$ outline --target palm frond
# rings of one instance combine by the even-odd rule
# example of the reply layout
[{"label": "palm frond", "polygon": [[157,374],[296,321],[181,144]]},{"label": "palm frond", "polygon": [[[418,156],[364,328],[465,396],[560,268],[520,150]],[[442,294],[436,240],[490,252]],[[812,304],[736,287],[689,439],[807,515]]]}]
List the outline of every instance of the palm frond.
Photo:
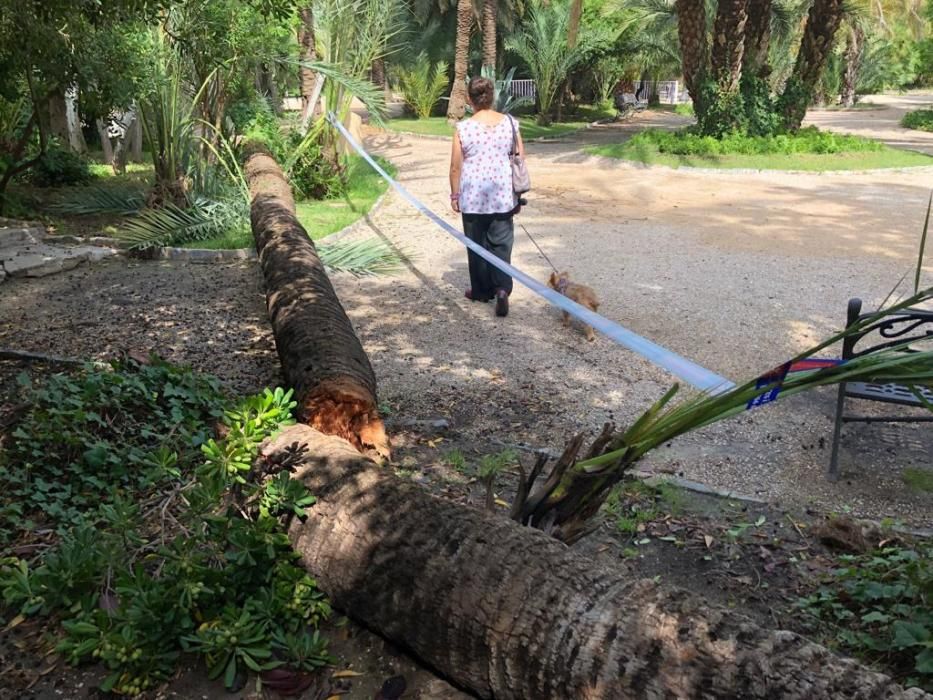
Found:
[{"label": "palm frond", "polygon": [[88,187],[70,190],[48,208],[55,213],[65,215],[82,215],[113,214],[123,216],[128,216],[137,213],[145,204],[145,194],[140,188],[132,187],[115,188],[111,187]]},{"label": "palm frond", "polygon": [[198,198],[187,210],[171,204],[158,209],[145,209],[127,223],[115,235],[129,244],[131,249],[144,249],[161,246],[177,245],[219,236],[235,229],[249,226],[248,205],[239,198],[221,201],[214,201]]},{"label": "palm frond", "polygon": [[[613,469],[621,457],[636,458],[679,435],[695,430],[744,412],[754,400],[778,386],[777,380],[763,387],[760,378],[754,378],[725,392],[696,394],[682,402],[665,410],[660,410],[677,390],[677,385],[666,396],[663,403],[652,408],[619,438],[618,448],[596,458],[578,463],[577,467],[589,473],[598,473],[603,469]],[[783,399],[818,387],[856,381],[879,383],[894,382],[911,386],[933,387],[933,336],[910,343],[912,352],[905,352],[907,344],[857,357],[837,365],[815,370],[790,373],[780,382],[780,394]],[[877,322],[886,315],[933,300],[933,286],[917,293],[862,320],[793,358],[792,363],[808,358]],[[926,343],[927,350],[919,350],[920,343]]]},{"label": "palm frond", "polygon": [[367,79],[354,76],[343,69],[338,65],[328,62],[313,62],[288,60],[283,62],[305,67],[322,75],[332,84],[339,86],[343,92],[361,101],[365,106],[372,122],[379,126],[385,126],[386,105],[384,91]]},{"label": "palm frond", "polygon": [[918,293],[920,282],[923,262],[925,254],[925,249],[931,214],[931,210],[933,210],[933,192],[931,192],[923,228],[919,247],[918,258],[915,274],[914,287],[914,294]]},{"label": "palm frond", "polygon": [[379,240],[374,238],[359,241],[330,243],[321,245],[318,250],[321,261],[331,272],[343,272],[359,277],[389,275],[399,272],[403,268],[407,258],[403,254]]}]

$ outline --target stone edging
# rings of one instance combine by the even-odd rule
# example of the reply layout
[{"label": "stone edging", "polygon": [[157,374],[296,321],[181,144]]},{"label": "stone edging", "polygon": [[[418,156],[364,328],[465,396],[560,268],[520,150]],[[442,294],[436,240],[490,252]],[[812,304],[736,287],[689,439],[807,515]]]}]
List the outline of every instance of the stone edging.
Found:
[{"label": "stone edging", "polygon": [[[256,251],[252,248],[230,249],[209,249],[170,247],[160,247],[154,255],[154,259],[184,261],[203,264],[254,260],[258,257]],[[389,188],[377,198],[369,210],[363,213],[358,219],[341,229],[313,242],[317,245],[336,240],[356,229],[360,224],[364,222],[382,206],[389,193]]]}]

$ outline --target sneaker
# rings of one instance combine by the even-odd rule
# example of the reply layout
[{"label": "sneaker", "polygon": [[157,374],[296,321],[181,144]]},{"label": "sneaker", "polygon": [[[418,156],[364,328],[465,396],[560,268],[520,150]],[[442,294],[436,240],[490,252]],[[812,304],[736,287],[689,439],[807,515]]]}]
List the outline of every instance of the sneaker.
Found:
[{"label": "sneaker", "polygon": [[500,288],[496,293],[496,301],[495,312],[497,316],[504,317],[508,315],[509,309],[509,297],[506,291]]}]

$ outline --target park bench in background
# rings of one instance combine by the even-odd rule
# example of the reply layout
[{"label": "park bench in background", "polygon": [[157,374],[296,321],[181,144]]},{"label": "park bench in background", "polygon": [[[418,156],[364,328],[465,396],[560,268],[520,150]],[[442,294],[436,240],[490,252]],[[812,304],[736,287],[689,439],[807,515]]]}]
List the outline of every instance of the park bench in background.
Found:
[{"label": "park bench in background", "polygon": [[[925,415],[913,413],[880,416],[870,415],[849,415],[844,412],[846,399],[857,399],[918,408],[933,408],[933,391],[925,387],[900,385],[895,383],[881,384],[858,382],[848,382],[839,384],[829,474],[831,481],[838,478],[838,452],[842,424],[850,422],[933,422],[933,411]],[[933,336],[933,311],[914,309],[903,309],[884,317],[869,325],[863,331],[844,339],[841,359],[846,360]],[[848,304],[847,327],[874,314],[861,314],[862,300],[853,297]],[[905,347],[905,352],[910,352],[909,347]]]}]

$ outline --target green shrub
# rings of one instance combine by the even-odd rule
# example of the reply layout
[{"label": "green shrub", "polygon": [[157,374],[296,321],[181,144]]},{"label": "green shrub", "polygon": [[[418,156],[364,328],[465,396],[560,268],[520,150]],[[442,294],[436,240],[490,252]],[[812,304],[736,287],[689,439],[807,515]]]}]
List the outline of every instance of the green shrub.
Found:
[{"label": "green shrub", "polygon": [[883,149],[883,143],[860,137],[821,131],[814,127],[807,127],[794,134],[780,134],[772,136],[752,136],[736,133],[728,134],[720,138],[700,135],[691,130],[676,131],[646,130],[635,135],[629,142],[631,148],[652,146],[662,153],[687,156],[710,157],[729,155],[823,154],[878,151]]},{"label": "green shrub", "polygon": [[45,616],[62,627],[57,650],[69,663],[98,662],[109,672],[100,689],[126,695],[136,695],[170,677],[182,652],[202,655],[211,678],[223,677],[228,688],[242,685],[248,673],[283,667],[302,673],[330,663],[325,644],[314,628],[330,613],[330,606],[312,578],[298,565],[285,530],[289,518],[300,517],[315,500],[301,483],[290,478],[291,463],[254,465],[260,442],[292,421],[292,393],[276,389],[232,404],[221,395],[216,381],[156,360],[150,364],[116,363],[108,368],[88,368],[73,377],[55,376],[39,387],[26,387],[27,412],[14,429],[8,454],[0,453],[0,476],[9,487],[0,498],[0,523],[6,533],[57,527],[57,540],[29,561],[12,557],[0,561],[1,602],[14,614]]},{"label": "green shrub", "polygon": [[325,199],[339,195],[345,188],[340,167],[326,152],[319,133],[313,130],[304,138],[296,132],[290,134],[288,142],[289,156],[286,165],[287,174],[298,199]]},{"label": "green shrub", "polygon": [[287,155],[286,140],[281,131],[278,119],[274,111],[267,101],[257,94],[250,99],[236,102],[227,109],[226,114],[233,124],[236,133],[243,136],[245,140],[259,141],[265,144],[280,162]]},{"label": "green shrub", "polygon": [[88,163],[80,156],[66,149],[58,147],[53,147],[48,150],[30,172],[30,176],[32,183],[39,187],[53,187],[79,185],[87,184],[92,178]]},{"label": "green shrub", "polygon": [[923,109],[910,112],[905,115],[901,121],[901,125],[906,128],[914,129],[933,132],[933,109]]},{"label": "green shrub", "polygon": [[893,669],[897,680],[932,691],[933,685],[933,547],[913,548],[891,546],[867,555],[842,557],[845,566],[833,572],[816,593],[798,602],[798,607],[809,616],[813,629],[822,634],[831,643],[871,661],[884,662],[885,669]]},{"label": "green shrub", "polygon": [[438,61],[433,67],[426,53],[421,53],[413,65],[399,71],[399,87],[407,104],[419,119],[428,118],[439,100],[446,90],[448,85],[447,69],[449,65],[444,61]]}]

